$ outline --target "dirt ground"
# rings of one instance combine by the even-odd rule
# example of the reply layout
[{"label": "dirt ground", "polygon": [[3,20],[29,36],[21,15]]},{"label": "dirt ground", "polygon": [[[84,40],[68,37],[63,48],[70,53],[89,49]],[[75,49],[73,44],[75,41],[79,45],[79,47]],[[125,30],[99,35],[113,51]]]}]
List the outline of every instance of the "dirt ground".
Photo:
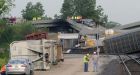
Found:
[{"label": "dirt ground", "polygon": [[53,66],[52,65],[51,70],[47,71],[37,71],[36,70],[35,75],[120,75],[116,73],[120,70],[116,70],[120,68],[117,68],[118,64],[118,63],[115,62],[117,61],[113,61],[117,59],[117,57],[115,56],[100,55],[99,62],[99,67],[98,72],[93,72],[92,61],[89,62],[89,72],[83,72],[83,64],[82,59],[83,55],[76,55],[70,54],[72,55],[65,55],[65,61],[58,64],[59,65]]}]

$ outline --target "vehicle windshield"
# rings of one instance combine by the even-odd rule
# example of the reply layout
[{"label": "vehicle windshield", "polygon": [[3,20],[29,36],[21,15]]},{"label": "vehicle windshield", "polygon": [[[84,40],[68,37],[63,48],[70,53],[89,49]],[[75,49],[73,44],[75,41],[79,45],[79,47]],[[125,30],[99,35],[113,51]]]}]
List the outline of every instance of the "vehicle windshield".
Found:
[{"label": "vehicle windshield", "polygon": [[10,59],[9,64],[25,64],[25,61],[23,60],[11,60]]}]

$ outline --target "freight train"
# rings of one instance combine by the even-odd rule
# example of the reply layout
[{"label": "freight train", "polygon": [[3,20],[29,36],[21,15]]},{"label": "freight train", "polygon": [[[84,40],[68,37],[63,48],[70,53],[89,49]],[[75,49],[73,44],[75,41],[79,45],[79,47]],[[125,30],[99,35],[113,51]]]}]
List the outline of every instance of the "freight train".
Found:
[{"label": "freight train", "polygon": [[109,53],[110,54],[122,54],[135,53],[140,52],[140,29],[136,29],[138,30],[128,31],[130,32],[120,34],[109,38],[106,38],[104,41],[104,48],[105,52]]}]

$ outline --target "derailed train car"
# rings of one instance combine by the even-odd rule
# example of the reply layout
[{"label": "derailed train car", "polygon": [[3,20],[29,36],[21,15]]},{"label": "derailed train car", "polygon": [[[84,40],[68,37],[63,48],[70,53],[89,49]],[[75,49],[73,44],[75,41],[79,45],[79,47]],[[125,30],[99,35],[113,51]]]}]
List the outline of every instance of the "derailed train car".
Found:
[{"label": "derailed train car", "polygon": [[126,33],[121,34],[108,38],[104,40],[104,48],[105,52],[109,53],[110,54],[122,54],[133,53],[140,52],[140,29],[136,29],[138,30],[134,30]]},{"label": "derailed train car", "polygon": [[14,59],[16,58],[20,59],[21,58],[25,58],[31,60],[33,63],[35,71],[36,70],[48,70],[46,69],[50,68],[51,64],[56,64],[61,61],[64,61],[62,50],[62,46],[59,44],[57,40],[49,40],[43,39],[41,40],[27,40],[19,41],[15,41],[10,44],[10,59]]}]

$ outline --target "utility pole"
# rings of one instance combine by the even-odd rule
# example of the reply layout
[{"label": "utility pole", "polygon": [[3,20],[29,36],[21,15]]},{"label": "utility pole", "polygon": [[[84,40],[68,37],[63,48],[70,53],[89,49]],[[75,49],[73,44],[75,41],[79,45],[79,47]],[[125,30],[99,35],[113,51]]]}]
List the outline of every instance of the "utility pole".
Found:
[{"label": "utility pole", "polygon": [[97,22],[96,23],[97,34],[96,38],[97,37],[96,42],[97,52],[98,57],[100,52],[99,43],[99,24],[101,23]]}]

